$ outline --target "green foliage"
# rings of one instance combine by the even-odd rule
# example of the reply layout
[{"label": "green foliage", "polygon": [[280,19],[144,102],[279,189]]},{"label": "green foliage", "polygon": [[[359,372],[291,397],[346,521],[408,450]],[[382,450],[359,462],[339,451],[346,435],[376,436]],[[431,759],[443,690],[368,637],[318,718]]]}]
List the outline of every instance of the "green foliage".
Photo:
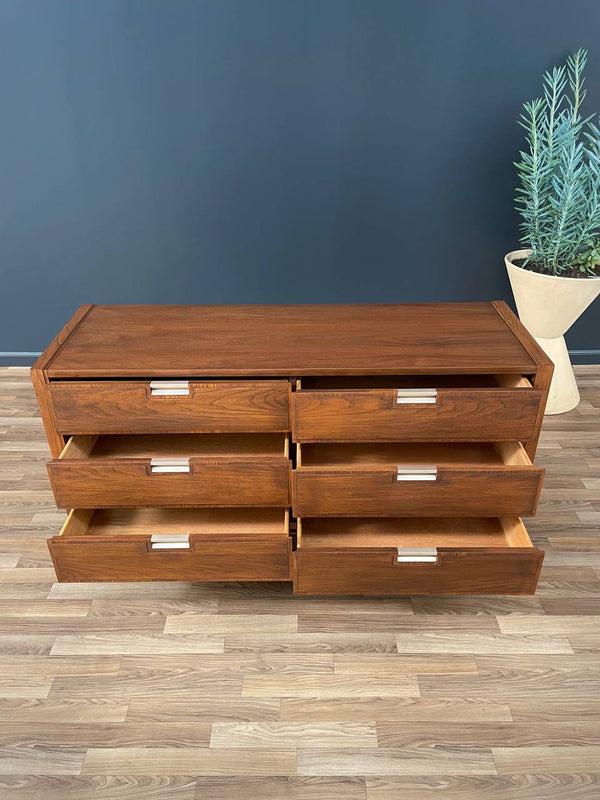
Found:
[{"label": "green foliage", "polygon": [[593,276],[597,276],[596,270],[600,265],[600,240],[597,240],[595,244],[588,250],[580,254],[576,257],[575,262],[579,267],[579,271]]},{"label": "green foliage", "polygon": [[581,106],[585,98],[584,79],[587,51],[580,49],[568,57],[565,65],[555,67],[543,75],[543,96],[525,104],[519,123],[525,130],[528,149],[520,152],[521,161],[515,163],[520,180],[516,198],[517,208],[521,215],[521,242],[533,250],[525,265],[528,269],[552,275],[577,274],[596,276],[600,254],[600,129],[592,121],[592,117],[581,117]]}]

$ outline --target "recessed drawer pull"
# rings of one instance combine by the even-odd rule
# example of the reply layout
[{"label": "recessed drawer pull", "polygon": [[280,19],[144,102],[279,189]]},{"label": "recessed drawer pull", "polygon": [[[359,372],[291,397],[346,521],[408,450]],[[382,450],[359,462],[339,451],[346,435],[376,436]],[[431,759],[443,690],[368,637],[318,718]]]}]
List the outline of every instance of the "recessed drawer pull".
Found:
[{"label": "recessed drawer pull", "polygon": [[416,389],[398,389],[397,391],[396,404],[435,404],[437,401],[437,390],[434,388]]},{"label": "recessed drawer pull", "polygon": [[151,473],[189,473],[190,469],[189,458],[151,458]]},{"label": "recessed drawer pull", "polygon": [[433,466],[429,467],[397,467],[397,481],[437,481],[437,467]]},{"label": "recessed drawer pull", "polygon": [[397,562],[404,563],[435,563],[437,560],[437,549],[433,547],[431,548],[398,548]]},{"label": "recessed drawer pull", "polygon": [[190,394],[189,385],[189,381],[164,381],[156,380],[150,382],[150,392],[152,396],[185,396]]},{"label": "recessed drawer pull", "polygon": [[151,549],[190,549],[189,534],[178,534],[166,535],[156,534],[151,536]]}]

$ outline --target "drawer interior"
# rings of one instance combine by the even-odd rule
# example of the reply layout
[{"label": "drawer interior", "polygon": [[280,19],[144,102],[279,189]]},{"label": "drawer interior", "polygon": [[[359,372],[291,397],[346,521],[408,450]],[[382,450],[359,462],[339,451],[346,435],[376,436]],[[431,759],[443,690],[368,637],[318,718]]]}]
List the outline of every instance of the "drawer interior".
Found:
[{"label": "drawer interior", "polygon": [[96,539],[106,537],[149,536],[155,534],[180,536],[184,534],[198,535],[238,535],[242,534],[257,535],[287,536],[289,531],[289,510],[275,508],[166,508],[154,507],[150,508],[117,508],[89,510],[75,509],[70,512],[60,534],[63,538],[90,536]]},{"label": "drawer interior", "polygon": [[298,548],[305,549],[334,548],[423,548],[442,547],[461,548],[500,547],[515,548],[532,547],[532,543],[520,518],[514,517],[501,518],[493,517],[469,518],[435,518],[417,517],[413,518],[303,518],[298,520]]},{"label": "drawer interior", "polygon": [[428,374],[426,375],[352,376],[311,376],[298,379],[296,385],[296,390],[340,390],[388,389],[435,388],[439,389],[508,388],[532,388],[532,384],[527,377],[519,374],[490,374],[440,375]]},{"label": "drawer interior", "polygon": [[381,465],[386,467],[404,464],[415,466],[431,465],[442,466],[531,466],[532,463],[522,445],[518,442],[474,443],[414,443],[410,442],[392,443],[306,443],[298,444],[298,466],[309,468],[360,467]]},{"label": "drawer interior", "polygon": [[75,459],[79,458],[94,459],[171,457],[176,458],[230,459],[241,459],[253,461],[257,459],[287,458],[289,451],[289,441],[286,434],[276,433],[268,434],[126,434],[104,435],[74,435],[69,439],[59,457],[61,459]]}]

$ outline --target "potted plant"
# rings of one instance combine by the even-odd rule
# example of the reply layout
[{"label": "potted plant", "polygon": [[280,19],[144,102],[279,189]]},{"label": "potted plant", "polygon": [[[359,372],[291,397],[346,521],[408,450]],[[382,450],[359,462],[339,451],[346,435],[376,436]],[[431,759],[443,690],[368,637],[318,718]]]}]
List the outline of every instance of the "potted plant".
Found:
[{"label": "potted plant", "polygon": [[555,364],[546,413],[557,414],[573,409],[579,402],[579,394],[563,335],[600,292],[600,130],[589,117],[582,117],[581,106],[586,94],[583,86],[587,52],[581,49],[567,58],[566,64],[555,67],[543,75],[543,96],[525,104],[519,123],[526,131],[527,148],[520,153],[521,160],[516,165],[520,180],[516,200],[521,217],[521,241],[527,247],[507,254],[504,259],[521,320]]}]

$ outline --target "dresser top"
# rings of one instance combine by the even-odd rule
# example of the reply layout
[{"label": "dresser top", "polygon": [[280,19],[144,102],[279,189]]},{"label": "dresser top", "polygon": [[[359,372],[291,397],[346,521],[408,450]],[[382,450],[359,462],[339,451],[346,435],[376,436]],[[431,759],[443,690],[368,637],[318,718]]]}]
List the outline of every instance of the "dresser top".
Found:
[{"label": "dresser top", "polygon": [[395,305],[261,305],[215,306],[133,305],[127,306],[83,305],[36,362],[35,369],[43,369],[49,378],[118,377],[183,377],[264,376],[485,373],[506,372],[536,373],[547,359],[504,302]]}]

